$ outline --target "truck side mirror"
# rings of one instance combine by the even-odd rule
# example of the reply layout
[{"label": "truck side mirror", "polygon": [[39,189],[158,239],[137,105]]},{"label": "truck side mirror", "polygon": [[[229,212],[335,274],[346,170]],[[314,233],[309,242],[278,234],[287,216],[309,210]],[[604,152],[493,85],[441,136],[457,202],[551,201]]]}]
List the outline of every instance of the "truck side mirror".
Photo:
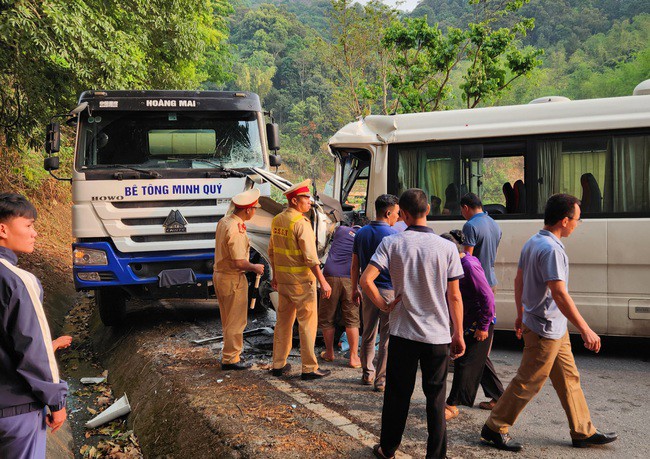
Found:
[{"label": "truck side mirror", "polygon": [[59,169],[59,157],[57,156],[49,156],[44,159],[44,168],[46,171],[50,171]]},{"label": "truck side mirror", "polygon": [[279,136],[279,129],[277,123],[266,123],[266,130],[268,146],[269,150],[276,151],[280,149]]},{"label": "truck side mirror", "polygon": [[272,167],[278,167],[282,164],[282,160],[280,155],[275,155],[275,154],[269,156],[269,165]]},{"label": "truck side mirror", "polygon": [[60,151],[60,127],[59,123],[52,122],[48,124],[47,129],[46,136],[45,149],[48,154],[56,153]]}]

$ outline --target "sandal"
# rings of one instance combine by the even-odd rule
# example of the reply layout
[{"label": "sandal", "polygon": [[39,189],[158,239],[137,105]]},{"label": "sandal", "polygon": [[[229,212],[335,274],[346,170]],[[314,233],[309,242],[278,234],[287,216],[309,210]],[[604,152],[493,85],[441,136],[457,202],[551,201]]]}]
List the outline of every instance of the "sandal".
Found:
[{"label": "sandal", "polygon": [[325,361],[329,362],[333,362],[334,358],[330,358],[326,357],[326,355],[327,351],[322,351],[320,354],[320,358]]},{"label": "sandal", "polygon": [[384,455],[379,444],[377,444],[373,446],[373,453],[376,458],[381,459],[393,459],[396,457],[394,456],[389,457]]},{"label": "sandal", "polygon": [[445,405],[445,417],[446,421],[448,421],[455,418],[459,416],[459,411],[457,407],[453,406]]}]

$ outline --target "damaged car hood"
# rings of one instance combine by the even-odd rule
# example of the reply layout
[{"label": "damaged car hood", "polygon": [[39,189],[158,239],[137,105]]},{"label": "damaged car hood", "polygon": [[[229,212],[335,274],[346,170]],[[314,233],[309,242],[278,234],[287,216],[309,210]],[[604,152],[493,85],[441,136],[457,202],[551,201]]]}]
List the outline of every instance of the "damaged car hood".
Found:
[{"label": "damaged car hood", "polygon": [[[251,245],[259,254],[268,259],[268,248],[271,231],[271,225],[272,219],[286,208],[286,203],[281,203],[267,196],[262,196],[259,201],[260,207],[253,218],[246,222],[247,230]],[[334,231],[339,221],[338,216],[342,214],[336,207],[336,202],[329,200],[327,206],[314,197],[311,211],[304,215],[311,221],[316,237],[316,243],[319,256],[322,262],[326,256]],[[257,168],[251,168],[252,172],[247,175],[253,182],[258,183],[268,182],[282,193],[293,186],[291,182],[271,172]]]}]

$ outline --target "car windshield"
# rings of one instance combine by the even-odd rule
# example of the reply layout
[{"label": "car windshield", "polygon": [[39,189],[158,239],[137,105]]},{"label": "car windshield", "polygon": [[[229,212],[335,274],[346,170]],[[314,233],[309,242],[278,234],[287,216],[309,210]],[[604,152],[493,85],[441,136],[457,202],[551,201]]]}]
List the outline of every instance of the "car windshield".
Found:
[{"label": "car windshield", "polygon": [[256,112],[126,112],[94,112],[91,117],[85,113],[81,120],[77,167],[84,169],[98,169],[116,165],[155,169],[183,168],[188,169],[255,167],[264,167],[264,159]]}]

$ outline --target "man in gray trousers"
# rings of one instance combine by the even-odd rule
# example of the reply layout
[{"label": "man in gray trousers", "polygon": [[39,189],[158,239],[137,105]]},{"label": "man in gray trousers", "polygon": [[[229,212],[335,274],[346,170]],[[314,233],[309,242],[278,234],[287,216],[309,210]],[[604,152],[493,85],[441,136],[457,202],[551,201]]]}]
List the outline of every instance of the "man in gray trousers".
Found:
[{"label": "man in gray trousers", "polygon": [[33,253],[36,234],[34,227],[37,211],[24,197],[16,194],[4,193],[0,195],[0,458],[45,458],[46,446],[46,425],[51,427],[53,432],[59,429],[66,419],[66,398],[68,385],[60,379],[49,328],[42,305],[42,286],[34,275],[17,267],[17,253]]},{"label": "man in gray trousers", "polygon": [[[375,202],[376,220],[357,231],[354,242],[351,269],[351,275],[353,299],[358,305],[361,301],[363,330],[360,355],[363,372],[362,379],[362,385],[374,385],[375,392],[383,392],[385,387],[388,343],[389,337],[389,314],[378,309],[367,296],[362,296],[358,286],[360,272],[364,271],[384,237],[397,233],[393,226],[397,220],[399,211],[398,198],[393,195],[385,194],[378,197]],[[375,283],[385,301],[389,302],[394,299],[394,290],[387,270],[379,274]],[[380,338],[376,367],[374,363],[376,339],[378,330]]]}]

